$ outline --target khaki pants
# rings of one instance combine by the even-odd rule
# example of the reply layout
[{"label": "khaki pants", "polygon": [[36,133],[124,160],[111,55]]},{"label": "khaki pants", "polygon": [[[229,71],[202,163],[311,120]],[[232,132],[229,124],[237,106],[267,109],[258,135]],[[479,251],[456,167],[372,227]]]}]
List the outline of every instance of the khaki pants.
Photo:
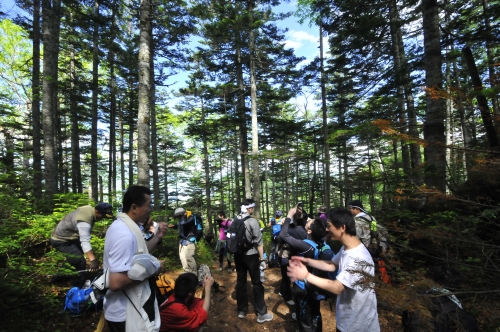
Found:
[{"label": "khaki pants", "polygon": [[195,274],[197,274],[197,267],[196,262],[194,257],[195,253],[195,249],[196,247],[194,243],[190,242],[189,244],[185,245],[179,244],[179,257],[181,261],[181,263],[185,272],[191,272]]}]

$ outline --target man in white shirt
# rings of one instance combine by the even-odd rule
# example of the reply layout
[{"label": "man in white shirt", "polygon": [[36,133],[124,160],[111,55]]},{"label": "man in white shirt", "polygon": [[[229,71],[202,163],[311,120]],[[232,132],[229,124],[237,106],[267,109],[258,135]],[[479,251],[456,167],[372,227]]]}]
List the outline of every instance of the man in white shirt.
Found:
[{"label": "man in white shirt", "polygon": [[160,316],[154,290],[152,291],[151,284],[155,282],[151,276],[155,275],[160,267],[159,261],[148,253],[156,247],[168,229],[165,223],[159,223],[158,228],[153,237],[146,242],[140,228],[149,221],[151,209],[151,192],[148,188],[141,186],[132,186],[126,192],[123,199],[123,212],[118,214],[116,219],[106,233],[104,249],[104,269],[109,272],[109,288],[104,300],[104,313],[110,332],[121,332],[158,331],[160,327]]},{"label": "man in white shirt", "polygon": [[[372,282],[363,278],[362,272],[374,276],[374,265],[372,257],[366,248],[356,236],[356,229],[353,216],[345,209],[336,208],[328,211],[327,216],[328,221],[327,226],[333,240],[339,240],[343,245],[338,254],[334,256],[330,262],[297,256],[293,256],[289,264],[288,273],[289,277],[294,280],[301,280],[333,293],[337,294],[336,313],[337,331],[343,332],[362,331],[379,332],[380,328],[378,318],[376,297]],[[331,272],[339,270],[336,280],[324,279],[311,274],[307,269],[306,265],[322,270]]]}]

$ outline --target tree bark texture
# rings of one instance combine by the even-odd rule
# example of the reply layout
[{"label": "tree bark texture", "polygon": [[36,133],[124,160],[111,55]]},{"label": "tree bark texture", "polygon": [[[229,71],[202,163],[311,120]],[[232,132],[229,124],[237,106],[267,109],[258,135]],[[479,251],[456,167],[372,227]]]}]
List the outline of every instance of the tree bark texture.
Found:
[{"label": "tree bark texture", "polygon": [[57,92],[59,32],[60,32],[60,0],[42,0],[42,13],[43,45],[43,80],[42,87],[43,93],[42,97],[43,107],[42,112],[43,120],[42,124],[43,128],[43,139],[45,175],[45,196],[48,202],[48,208],[51,209],[53,205],[53,196],[57,191],[57,182],[58,178],[57,169],[57,153],[55,135],[57,131],[56,124],[57,106],[56,102]]},{"label": "tree bark texture", "polygon": [[[249,38],[250,60],[250,76],[251,98],[251,108],[252,130],[252,141],[253,187],[253,195],[256,205],[254,211],[254,215],[257,220],[260,220],[260,199],[261,195],[260,188],[259,156],[258,124],[257,109],[257,90],[256,81],[255,56],[255,50],[254,31],[252,27],[253,23],[253,8],[250,4],[250,25]],[[252,1],[249,2],[251,5]]]},{"label": "tree bark texture", "polygon": [[93,54],[92,85],[92,100],[91,123],[91,172],[92,200],[97,203],[99,199],[98,192],[98,152],[97,148],[98,134],[98,85],[99,51],[99,44],[98,46],[99,38],[99,2],[95,0],[94,9]]},{"label": "tree bark texture", "polygon": [[151,114],[151,97],[152,89],[150,76],[152,71],[150,57],[152,57],[151,42],[151,26],[152,22],[151,17],[151,2],[148,0],[141,0],[140,11],[140,28],[139,65],[138,63],[139,73],[138,104],[138,114],[137,125],[138,133],[137,158],[138,184],[144,186],[149,187],[150,178],[149,173],[150,118]]},{"label": "tree bark texture", "polygon": [[320,66],[321,74],[321,89],[322,109],[323,127],[324,149],[324,165],[325,169],[324,198],[324,203],[327,208],[329,208],[331,203],[330,192],[331,177],[330,176],[330,150],[328,138],[329,138],[328,123],[327,109],[326,100],[326,87],[324,67],[323,48],[323,32],[321,20],[319,20],[320,36],[319,34],[320,42],[320,58],[321,68]]},{"label": "tree bark texture", "polygon": [[426,96],[426,117],[424,125],[424,137],[426,141],[426,145],[424,152],[426,167],[425,184],[429,187],[434,187],[443,192],[446,192],[446,172],[444,122],[445,104],[443,99],[441,98],[443,77],[442,72],[442,61],[440,40],[439,19],[438,5],[437,0],[422,0],[423,22],[424,48],[425,78],[427,91]]},{"label": "tree bark texture", "polygon": [[36,201],[40,201],[42,197],[42,181],[41,148],[42,134],[40,107],[40,41],[41,37],[40,24],[40,0],[34,0],[33,5],[33,63],[32,86],[32,110],[31,114],[32,118],[33,138],[33,142],[32,146],[33,152],[33,195]]},{"label": "tree bark texture", "polygon": [[483,88],[481,80],[470,48],[467,46],[462,49],[464,58],[467,64],[468,69],[475,92],[475,97],[477,101],[484,127],[486,132],[486,136],[488,141],[488,145],[492,148],[498,147],[498,139],[493,123],[492,115],[491,114],[486,97],[482,93]]}]

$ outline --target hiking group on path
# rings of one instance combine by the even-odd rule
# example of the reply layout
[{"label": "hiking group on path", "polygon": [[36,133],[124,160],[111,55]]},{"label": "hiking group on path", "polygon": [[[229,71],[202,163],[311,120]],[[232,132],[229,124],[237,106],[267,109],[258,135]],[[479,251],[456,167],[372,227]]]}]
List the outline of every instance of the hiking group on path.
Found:
[{"label": "hiking group on path", "polygon": [[[197,242],[201,239],[203,228],[201,217],[178,207],[173,214],[178,224],[155,223],[151,222],[151,190],[142,186],[131,186],[123,197],[122,211],[108,229],[105,238],[103,264],[107,292],[104,297],[104,316],[110,331],[201,331],[209,318],[210,296],[215,280],[209,274],[199,277],[195,256]],[[321,206],[317,218],[309,218],[301,203],[289,210],[285,219],[279,210],[269,224],[281,226],[281,231],[274,233],[270,256],[272,262],[280,267],[282,278],[279,292],[288,305],[295,305],[294,318],[297,322],[298,331],[323,331],[320,301],[336,296],[336,331],[380,331],[373,280],[365,280],[365,276],[375,277],[375,263],[387,249],[387,232],[364,210],[361,201],[352,201],[349,205],[350,211],[338,208],[328,210]],[[268,262],[264,250],[261,225],[253,216],[255,201],[247,199],[240,204],[240,213],[231,221],[222,210],[218,212],[219,238],[217,249],[221,272],[226,259],[229,274],[232,270],[233,257],[236,274],[236,302],[235,315],[242,320],[249,313],[247,279],[249,274],[253,290],[253,304],[258,324],[272,321],[274,317],[268,310],[264,297],[264,271]],[[102,202],[91,211],[92,207],[82,207],[66,216],[54,230],[51,242],[54,247],[67,255],[67,261],[79,270],[86,270],[82,263],[84,253],[91,262],[90,271],[97,270],[100,261],[94,256],[89,243],[93,223],[107,216],[112,217],[111,205]],[[168,228],[179,229],[179,256],[184,272],[177,278],[173,292],[164,303],[156,295],[156,276],[163,264],[150,253],[161,241]],[[339,252],[334,254],[327,241],[339,241],[342,245]],[[205,291],[205,300],[195,297],[196,288],[201,283]],[[332,331],[332,325],[324,328]],[[65,234],[66,239],[57,234]]]}]

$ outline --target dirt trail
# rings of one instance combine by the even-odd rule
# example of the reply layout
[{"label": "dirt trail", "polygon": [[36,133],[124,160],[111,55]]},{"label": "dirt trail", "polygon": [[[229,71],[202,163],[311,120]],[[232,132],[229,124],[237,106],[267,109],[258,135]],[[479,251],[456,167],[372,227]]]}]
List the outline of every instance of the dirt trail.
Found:
[{"label": "dirt trail", "polygon": [[[220,273],[217,265],[212,266],[212,272],[214,279],[220,283],[222,292],[214,293],[211,307],[209,320],[204,332],[238,331],[242,332],[259,331],[276,331],[295,332],[297,329],[296,321],[292,319],[291,315],[295,307],[287,305],[283,299],[278,295],[281,276],[279,268],[266,269],[266,281],[264,282],[265,294],[265,301],[268,307],[268,311],[273,313],[274,317],[272,321],[261,324],[257,323],[253,305],[253,292],[251,283],[248,277],[247,289],[249,298],[249,311],[244,319],[239,319],[237,316],[235,287],[236,281],[236,272],[228,273],[226,268]],[[322,300],[322,307],[324,331],[335,331],[335,321],[333,312],[330,310],[328,302]]]}]

